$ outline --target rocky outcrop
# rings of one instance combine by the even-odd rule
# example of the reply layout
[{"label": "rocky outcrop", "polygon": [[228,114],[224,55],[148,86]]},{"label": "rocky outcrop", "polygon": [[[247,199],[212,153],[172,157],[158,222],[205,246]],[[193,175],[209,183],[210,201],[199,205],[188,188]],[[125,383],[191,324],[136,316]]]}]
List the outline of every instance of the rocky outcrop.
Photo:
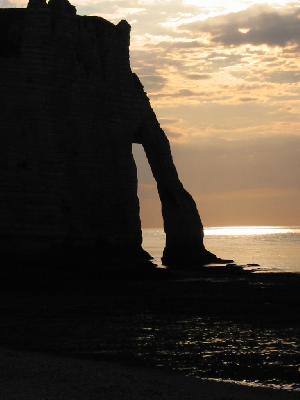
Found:
[{"label": "rocky outcrop", "polygon": [[132,152],[132,143],[137,142],[143,145],[157,185],[161,201],[166,235],[166,246],[163,259],[166,264],[200,264],[214,258],[203,246],[203,228],[195,203],[180,182],[172,158],[168,139],[159,124],[138,78],[131,70],[129,59],[130,26],[125,20],[116,25],[98,17],[77,16],[75,8],[66,0],[30,0],[27,9],[0,9],[0,110],[1,139],[0,154],[0,240],[2,249],[23,251],[45,249],[82,248],[105,256],[106,261],[120,257],[141,260],[147,257],[141,246],[142,236],[137,193],[137,174]]}]

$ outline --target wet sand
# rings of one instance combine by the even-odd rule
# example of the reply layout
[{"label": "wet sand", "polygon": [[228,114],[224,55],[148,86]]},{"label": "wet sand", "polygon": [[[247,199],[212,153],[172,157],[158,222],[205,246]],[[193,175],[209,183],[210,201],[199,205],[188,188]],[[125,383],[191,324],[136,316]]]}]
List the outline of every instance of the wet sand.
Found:
[{"label": "wet sand", "polygon": [[1,399],[6,400],[127,400],[151,400],[155,399],[166,400],[255,400],[294,400],[299,399],[299,393],[292,393],[280,390],[248,387],[234,384],[204,381],[193,378],[185,377],[176,373],[168,373],[155,369],[145,369],[124,366],[111,363],[60,357],[1,349],[0,354],[0,365],[1,375],[0,379],[1,393]]}]

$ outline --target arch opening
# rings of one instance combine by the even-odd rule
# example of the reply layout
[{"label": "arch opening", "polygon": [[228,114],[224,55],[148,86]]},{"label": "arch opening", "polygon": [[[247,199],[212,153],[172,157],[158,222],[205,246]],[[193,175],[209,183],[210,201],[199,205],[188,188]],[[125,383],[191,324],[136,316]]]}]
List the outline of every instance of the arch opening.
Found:
[{"label": "arch opening", "polygon": [[140,208],[140,216],[142,228],[143,248],[150,253],[153,258],[154,263],[161,266],[161,260],[165,244],[165,234],[163,228],[163,221],[161,207],[161,203],[158,192],[156,182],[154,178],[149,164],[143,147],[141,144],[133,143],[132,150],[137,169],[138,187],[138,196]]},{"label": "arch opening", "polygon": [[133,154],[135,161],[137,169],[138,185],[138,195],[140,206],[140,215],[142,227],[143,229],[156,228],[163,228],[163,222],[161,210],[161,204],[157,189],[157,185],[153,175],[147,159],[142,145],[134,143],[132,147]]}]

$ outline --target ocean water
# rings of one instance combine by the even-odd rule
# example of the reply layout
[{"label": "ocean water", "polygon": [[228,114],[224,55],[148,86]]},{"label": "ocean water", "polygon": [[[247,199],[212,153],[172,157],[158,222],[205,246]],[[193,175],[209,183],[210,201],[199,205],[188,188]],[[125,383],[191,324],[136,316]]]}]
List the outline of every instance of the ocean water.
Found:
[{"label": "ocean water", "polygon": [[[173,370],[189,376],[207,379],[236,382],[245,385],[273,387],[300,392],[300,322],[295,311],[295,319],[280,322],[276,318],[275,322],[264,318],[238,318],[234,315],[228,316],[174,310],[169,311],[146,308],[142,311],[124,307],[121,311],[117,302],[116,308],[112,305],[108,307],[109,312],[97,312],[97,306],[88,304],[92,311],[83,318],[76,316],[76,305],[72,306],[67,317],[63,314],[54,317],[31,322],[31,330],[51,338],[49,347],[68,354],[112,360]],[[205,229],[205,241],[207,248],[221,257],[234,258],[238,264],[257,263],[261,265],[260,270],[294,272],[300,272],[300,227],[221,227]],[[163,229],[144,229],[144,247],[155,257],[155,261],[159,264],[164,246],[165,238]],[[14,317],[11,322],[15,332],[22,332],[22,324],[19,330]],[[7,324],[6,320],[4,328],[0,326],[0,334]]]},{"label": "ocean water", "polygon": [[[212,317],[180,315],[165,315],[161,317],[156,315],[136,316],[135,324],[137,331],[134,336],[134,351],[131,343],[131,351],[142,359],[163,367],[167,366],[188,375],[218,380],[238,382],[249,385],[265,386],[300,391],[300,325],[297,317],[291,324],[273,325],[266,322],[252,323]],[[237,264],[260,264],[256,272],[287,272],[300,273],[300,227],[242,226],[240,227],[210,227],[205,229],[205,244],[208,249],[223,258],[234,259]],[[143,229],[143,246],[153,256],[156,263],[160,266],[165,240],[165,235],[162,229]]]},{"label": "ocean water", "polygon": [[259,323],[253,323],[224,319],[217,317],[195,316],[177,313],[144,313],[109,317],[106,321],[102,320],[97,331],[99,335],[84,345],[84,354],[92,354],[97,357],[126,362],[130,361],[139,364],[173,370],[188,376],[226,382],[233,382],[249,386],[270,387],[300,392],[300,325],[282,326]]},{"label": "ocean water", "polygon": [[[211,227],[205,228],[205,242],[206,248],[214,253],[218,256],[227,259],[233,259],[238,264],[259,264],[258,272],[263,272],[267,271],[276,272],[295,272],[300,273],[300,227],[276,226],[241,226],[239,227]],[[156,264],[161,265],[161,259],[165,241],[165,235],[163,229],[143,229],[143,246],[154,257]]]}]

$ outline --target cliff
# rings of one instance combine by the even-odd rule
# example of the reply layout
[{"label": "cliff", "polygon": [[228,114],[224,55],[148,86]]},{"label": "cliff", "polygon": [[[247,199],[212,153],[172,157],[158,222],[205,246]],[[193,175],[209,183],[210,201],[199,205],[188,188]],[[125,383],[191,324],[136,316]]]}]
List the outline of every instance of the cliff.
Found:
[{"label": "cliff", "polygon": [[132,143],[142,143],[155,178],[162,205],[166,242],[163,260],[165,264],[200,264],[217,259],[203,246],[203,227],[194,201],[184,188],[178,177],[172,158],[168,139],[159,124],[141,83],[130,67],[129,54],[130,26],[125,20],[116,25],[98,17],[78,16],[74,7],[66,0],[30,0],[27,9],[0,9],[0,123],[1,129],[0,150],[0,240],[2,252],[41,252],[80,248],[86,254],[98,255],[99,260],[118,260],[126,258],[140,261],[148,258],[142,247],[142,236],[137,193],[137,174],[132,152]]}]

